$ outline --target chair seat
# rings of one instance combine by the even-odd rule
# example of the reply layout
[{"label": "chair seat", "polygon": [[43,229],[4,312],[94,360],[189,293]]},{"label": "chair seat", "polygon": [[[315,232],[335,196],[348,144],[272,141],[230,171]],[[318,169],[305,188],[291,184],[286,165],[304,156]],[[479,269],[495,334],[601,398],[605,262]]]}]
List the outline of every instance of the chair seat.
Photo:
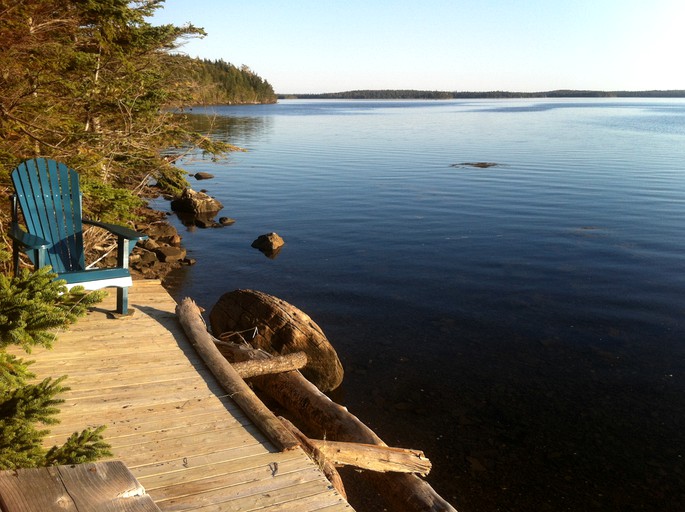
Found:
[{"label": "chair seat", "polygon": [[79,285],[84,287],[87,290],[95,290],[111,286],[120,287],[127,287],[132,285],[132,280],[129,269],[123,268],[108,268],[106,269],[96,269],[68,272],[58,274],[58,279],[64,279],[67,283],[68,288]]}]

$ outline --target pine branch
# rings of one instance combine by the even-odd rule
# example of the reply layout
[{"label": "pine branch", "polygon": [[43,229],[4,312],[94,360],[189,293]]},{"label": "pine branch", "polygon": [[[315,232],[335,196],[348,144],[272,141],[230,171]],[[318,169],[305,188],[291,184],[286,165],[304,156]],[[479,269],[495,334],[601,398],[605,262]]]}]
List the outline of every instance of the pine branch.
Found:
[{"label": "pine branch", "polygon": [[103,440],[102,433],[106,427],[102,426],[95,429],[87,429],[79,433],[73,433],[62,447],[54,446],[46,453],[45,460],[46,465],[76,464],[93,461],[100,458],[112,456],[109,445]]}]

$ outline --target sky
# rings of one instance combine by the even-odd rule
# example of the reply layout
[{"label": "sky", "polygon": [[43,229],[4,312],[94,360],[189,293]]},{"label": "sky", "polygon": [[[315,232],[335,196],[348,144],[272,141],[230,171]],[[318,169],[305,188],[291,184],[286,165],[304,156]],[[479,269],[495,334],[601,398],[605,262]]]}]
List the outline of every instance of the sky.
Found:
[{"label": "sky", "polygon": [[561,89],[603,90],[648,90],[685,89],[685,1],[679,0],[331,0],[168,0],[150,21],[156,25],[170,23],[204,28],[208,36],[186,42],[180,51],[192,57],[226,61],[238,66],[246,65],[271,84],[278,94],[338,92],[365,89],[406,89],[456,91],[490,91],[497,90],[534,92]]}]

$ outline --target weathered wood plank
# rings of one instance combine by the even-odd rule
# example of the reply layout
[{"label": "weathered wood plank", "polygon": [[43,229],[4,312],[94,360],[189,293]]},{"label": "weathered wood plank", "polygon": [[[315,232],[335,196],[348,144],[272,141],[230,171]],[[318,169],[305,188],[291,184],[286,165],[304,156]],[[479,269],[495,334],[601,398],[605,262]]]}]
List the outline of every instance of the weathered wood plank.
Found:
[{"label": "weathered wood plank", "polygon": [[[260,511],[277,512],[284,512],[317,511],[331,504],[331,501],[337,500],[335,508],[327,510],[346,511],[353,510],[335,491],[321,491],[320,482],[313,481],[297,484],[280,490],[276,493],[270,493],[259,495],[250,495],[226,502],[221,503],[221,512],[256,512]],[[195,510],[202,511],[214,510],[215,504]]]},{"label": "weathered wood plank", "polygon": [[195,454],[206,454],[216,450],[218,446],[227,448],[262,444],[265,440],[259,429],[251,425],[245,427],[212,432],[202,436],[180,437],[165,439],[163,443],[159,442],[144,443],[122,447],[120,451],[114,450],[115,456],[120,457],[125,453],[127,465],[132,468],[140,464],[155,460],[183,459]]},{"label": "weathered wood plank", "polygon": [[121,461],[110,461],[85,464],[0,472],[0,506],[4,512],[133,512],[159,512],[159,509],[145,490]]},{"label": "weathered wood plank", "polygon": [[145,490],[121,461],[111,461],[69,466],[59,466],[58,470],[64,484],[70,496],[73,500],[79,512],[135,512],[151,512],[159,510]]},{"label": "weathered wood plank", "polygon": [[[232,485],[227,485],[228,480],[222,477],[212,478],[169,489],[167,494],[159,495],[167,489],[156,489],[152,494],[160,507],[170,511],[185,510],[190,506],[199,507],[210,505],[221,505],[221,510],[233,510],[242,511],[246,504],[253,506],[258,502],[268,503],[282,494],[291,493],[302,496],[302,489],[291,489],[304,484],[315,482],[314,486],[319,491],[327,489],[326,484],[321,482],[322,476],[315,468],[299,469],[295,471],[284,473],[278,472],[276,476],[271,476],[271,469],[267,467],[261,469],[244,471],[237,474],[236,479],[239,483]],[[178,496],[170,494],[182,489],[187,494]],[[214,490],[206,492],[208,488]]]},{"label": "weathered wood plank", "polygon": [[[183,475],[190,474],[195,471],[204,471],[204,468],[212,467],[223,464],[240,464],[245,459],[266,456],[275,453],[281,453],[276,451],[270,452],[259,443],[225,449],[218,449],[206,454],[193,454],[187,457],[149,463],[135,467],[132,471],[146,488],[159,486],[156,479],[176,479]],[[293,456],[297,456],[293,450]],[[149,479],[153,479],[152,484]]]},{"label": "weathered wood plank", "polygon": [[[55,510],[55,507],[61,507],[60,510],[71,512],[77,510],[73,501],[70,497],[60,478],[57,468],[42,468],[38,470],[26,470],[6,471],[0,472],[0,506],[3,512],[23,512],[43,510],[48,511]],[[25,489],[41,489],[40,493],[27,493]]]},{"label": "weathered wood plank", "polygon": [[[184,491],[189,489],[185,486],[197,485],[193,482],[202,482],[210,479],[250,472],[263,478],[272,477],[274,471],[278,472],[283,470],[302,467],[301,453],[295,451],[270,453],[266,452],[255,454],[245,450],[245,456],[240,458],[227,459],[204,465],[193,465],[192,459],[188,460],[186,465],[183,469]],[[177,486],[178,475],[176,471],[169,473],[160,473],[144,477],[139,477],[148,491],[161,489],[168,490]],[[231,456],[237,456],[234,451]],[[231,481],[227,477],[225,481]],[[229,455],[226,451],[224,455]],[[174,491],[178,495],[178,490]]]},{"label": "weathered wood plank", "polygon": [[[140,433],[163,432],[172,433],[178,431],[190,432],[193,427],[216,422],[217,416],[222,414],[227,416],[225,420],[226,427],[250,425],[249,419],[238,411],[233,415],[226,415],[226,410],[221,410],[214,407],[209,408],[192,408],[173,411],[173,425],[165,417],[163,422],[160,418],[147,417],[129,419],[124,416],[107,423],[107,437],[110,444],[114,441],[124,443],[127,439],[136,438]],[[73,433],[73,426],[61,424],[56,426],[51,426],[49,437],[54,438],[65,436]],[[78,423],[84,428],[89,427],[93,428],[103,424],[103,418],[96,418],[89,421],[84,416],[82,421]]]},{"label": "weathered wood plank", "polygon": [[106,415],[99,415],[95,417],[87,411],[80,415],[72,415],[68,417],[69,423],[61,423],[55,426],[47,426],[50,431],[49,437],[59,437],[71,434],[74,429],[73,425],[78,425],[82,428],[99,426],[103,424],[107,425],[107,439],[115,439],[121,437],[135,436],[140,432],[166,429],[187,428],[197,422],[216,421],[219,417],[228,425],[236,424],[245,425],[251,423],[242,411],[227,399],[210,401],[206,400],[189,400],[182,402],[164,404],[154,407],[143,406],[135,408],[129,408],[116,414]]}]

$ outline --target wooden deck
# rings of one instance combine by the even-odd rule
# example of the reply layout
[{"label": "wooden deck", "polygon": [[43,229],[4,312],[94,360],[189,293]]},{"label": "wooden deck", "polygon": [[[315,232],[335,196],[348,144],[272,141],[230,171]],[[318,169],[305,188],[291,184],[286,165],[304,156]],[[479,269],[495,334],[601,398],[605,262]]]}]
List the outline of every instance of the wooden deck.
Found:
[{"label": "wooden deck", "polygon": [[130,293],[131,305],[136,311],[133,317],[117,320],[109,318],[104,310],[114,310],[114,292],[99,308],[59,335],[53,350],[36,350],[27,358],[37,361],[31,367],[38,377],[69,375],[65,384],[71,387],[61,408],[60,424],[53,427],[47,445],[63,442],[70,433],[91,426],[106,425],[105,438],[112,446],[113,458],[124,462],[162,511],[321,511],[332,512],[353,510],[327,481],[317,466],[300,449],[279,453],[216,383],[188,341],[175,316],[175,302],[157,281],[136,281]]}]

